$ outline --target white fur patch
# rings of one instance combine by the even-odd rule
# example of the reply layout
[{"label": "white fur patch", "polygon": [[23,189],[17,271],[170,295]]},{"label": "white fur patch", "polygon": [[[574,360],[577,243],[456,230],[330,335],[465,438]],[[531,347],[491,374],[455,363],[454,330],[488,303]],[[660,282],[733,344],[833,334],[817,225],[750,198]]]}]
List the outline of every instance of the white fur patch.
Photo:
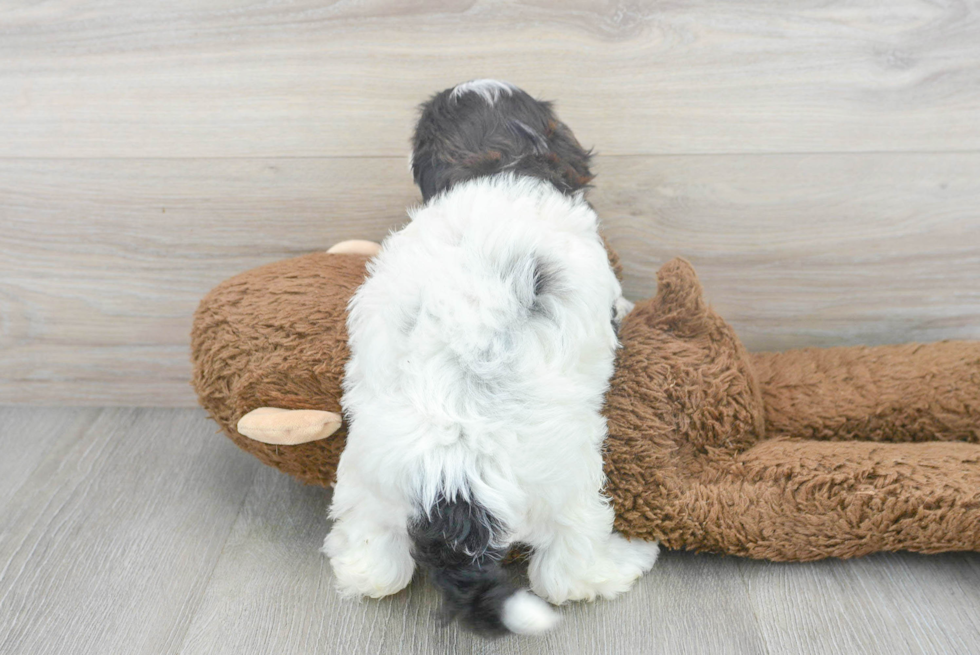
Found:
[{"label": "white fur patch", "polygon": [[504,602],[501,620],[510,631],[519,634],[539,634],[549,630],[558,623],[559,617],[549,605],[539,598],[523,590],[512,595]]},{"label": "white fur patch", "polygon": [[[343,407],[350,421],[347,442],[339,464],[331,514],[335,522],[325,548],[343,590],[373,596],[393,593],[409,582],[413,567],[407,530],[409,519],[432,506],[438,497],[470,496],[498,521],[497,547],[523,541],[533,548],[529,572],[533,590],[552,602],[613,596],[627,588],[656,561],[656,544],[627,541],[612,531],[614,512],[602,491],[604,480],[601,450],[606,434],[606,421],[600,412],[613,368],[617,338],[610,319],[615,308],[622,313],[621,290],[598,234],[598,217],[581,196],[566,197],[547,182],[505,174],[462,183],[411,213],[412,222],[386,239],[379,254],[369,262],[369,276],[351,300],[348,324],[350,355],[343,384]],[[518,626],[517,610],[529,616],[527,630],[542,628],[545,614],[531,610],[532,597],[514,600],[512,618]]]},{"label": "white fur patch", "polygon": [[475,93],[481,96],[489,105],[493,106],[502,92],[510,96],[516,88],[512,85],[508,83],[493,79],[478,79],[462,83],[456,86],[450,94],[450,98],[454,100],[458,99],[462,95],[468,93]]}]

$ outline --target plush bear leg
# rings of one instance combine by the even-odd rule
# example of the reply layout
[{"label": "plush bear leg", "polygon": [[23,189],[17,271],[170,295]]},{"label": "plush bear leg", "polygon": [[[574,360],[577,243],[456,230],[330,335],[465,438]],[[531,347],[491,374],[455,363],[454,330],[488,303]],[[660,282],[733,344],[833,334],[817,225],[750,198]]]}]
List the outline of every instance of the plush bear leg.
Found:
[{"label": "plush bear leg", "polygon": [[712,472],[711,481],[692,480],[684,491],[691,528],[712,535],[711,549],[762,559],[783,560],[809,560],[831,557],[851,558],[879,551],[907,550],[926,553],[980,549],[980,445],[969,443],[905,443],[841,442],[778,439],[761,442]]},{"label": "plush bear leg", "polygon": [[766,438],[783,436],[824,440],[860,440],[898,442],[943,440],[980,443],[980,342],[949,341],[927,344],[797,350],[781,353],[761,353],[750,355],[765,401]]}]

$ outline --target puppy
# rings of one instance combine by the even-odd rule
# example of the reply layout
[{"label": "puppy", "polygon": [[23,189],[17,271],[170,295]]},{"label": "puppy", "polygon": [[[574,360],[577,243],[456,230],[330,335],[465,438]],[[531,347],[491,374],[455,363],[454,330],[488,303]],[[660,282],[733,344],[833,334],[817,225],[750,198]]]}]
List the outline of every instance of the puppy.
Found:
[{"label": "puppy", "polygon": [[[331,513],[334,525],[324,544],[341,591],[381,598],[407,586],[418,563],[442,592],[449,613],[482,634],[544,632],[558,617],[543,600],[510,584],[498,561],[515,543],[530,545],[530,589],[552,603],[615,597],[653,566],[658,552],[656,543],[629,541],[612,531],[613,510],[604,495],[601,449],[607,428],[600,412],[618,344],[613,323],[624,302],[598,232],[598,218],[580,192],[589,179],[588,156],[546,105],[501,82],[479,81],[438,94],[424,109],[415,138],[413,171],[428,202],[410,213],[412,222],[387,238],[369,266],[369,277],[351,300],[348,326],[351,355],[345,374],[343,404],[349,423],[348,442],[340,460]],[[426,120],[429,107],[447,124]]]}]

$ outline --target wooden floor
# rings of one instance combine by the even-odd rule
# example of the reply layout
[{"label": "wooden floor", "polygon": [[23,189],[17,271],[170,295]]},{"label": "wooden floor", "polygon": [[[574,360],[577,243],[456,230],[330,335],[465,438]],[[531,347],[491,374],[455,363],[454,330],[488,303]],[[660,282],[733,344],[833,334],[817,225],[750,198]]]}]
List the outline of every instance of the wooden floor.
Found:
[{"label": "wooden floor", "polygon": [[491,643],[437,623],[437,595],[424,581],[415,580],[407,591],[382,601],[340,599],[333,588],[329,563],[317,552],[327,528],[328,490],[303,486],[237,450],[198,409],[69,409],[0,407],[0,652],[4,655],[124,653],[240,654],[245,653],[434,653],[659,653],[974,654],[980,645],[980,554],[881,554],[858,560],[779,564],[667,551],[652,572],[621,600],[566,606],[559,628],[542,638],[505,638]]}]

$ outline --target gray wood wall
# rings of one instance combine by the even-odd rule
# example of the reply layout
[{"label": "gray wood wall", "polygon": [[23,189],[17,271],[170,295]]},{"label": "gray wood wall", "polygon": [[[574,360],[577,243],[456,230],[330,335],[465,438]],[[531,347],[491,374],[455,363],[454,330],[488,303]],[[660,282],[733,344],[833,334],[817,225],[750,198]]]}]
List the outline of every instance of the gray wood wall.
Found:
[{"label": "gray wood wall", "polygon": [[596,186],[591,196],[626,267],[626,292],[634,300],[653,294],[655,268],[674,255],[696,264],[712,303],[734,324],[751,350],[980,337],[980,6],[979,2],[709,0],[679,3],[569,0],[400,2],[396,0],[270,2],[226,0],[151,3],[123,0],[15,2],[0,4],[0,403],[192,406],[187,343],[192,312],[203,293],[223,279],[253,266],[329,246],[342,238],[382,238],[419,198],[405,169],[416,105],[433,92],[477,76],[506,79],[558,104],[560,115],[598,155]]}]

